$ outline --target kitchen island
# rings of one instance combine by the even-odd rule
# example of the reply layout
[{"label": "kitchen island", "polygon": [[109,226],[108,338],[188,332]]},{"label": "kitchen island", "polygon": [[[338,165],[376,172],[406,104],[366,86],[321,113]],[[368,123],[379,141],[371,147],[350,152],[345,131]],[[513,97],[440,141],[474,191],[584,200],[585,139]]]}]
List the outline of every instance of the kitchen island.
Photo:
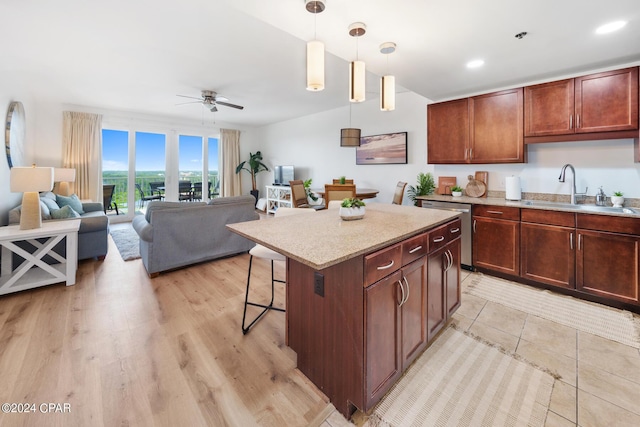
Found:
[{"label": "kitchen island", "polygon": [[457,213],[404,206],[369,203],[363,220],[341,221],[337,210],[319,211],[312,216],[290,216],[226,225],[230,230],[287,256],[286,321],[285,337],[287,345],[297,353],[297,367],[327,395],[338,410],[348,418],[357,408],[366,412],[376,404],[442,328],[460,303],[460,221]]}]

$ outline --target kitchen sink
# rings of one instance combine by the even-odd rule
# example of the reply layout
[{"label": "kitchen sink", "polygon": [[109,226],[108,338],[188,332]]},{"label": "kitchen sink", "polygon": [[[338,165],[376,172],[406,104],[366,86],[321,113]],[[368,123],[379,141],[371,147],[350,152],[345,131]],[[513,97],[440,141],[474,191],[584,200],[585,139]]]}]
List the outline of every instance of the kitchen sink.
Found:
[{"label": "kitchen sink", "polygon": [[568,210],[605,213],[618,213],[634,215],[640,215],[640,209],[624,207],[601,206],[580,204],[574,205],[567,203],[562,203],[542,201],[533,200],[521,201],[521,206],[537,206],[561,209],[564,210]]}]

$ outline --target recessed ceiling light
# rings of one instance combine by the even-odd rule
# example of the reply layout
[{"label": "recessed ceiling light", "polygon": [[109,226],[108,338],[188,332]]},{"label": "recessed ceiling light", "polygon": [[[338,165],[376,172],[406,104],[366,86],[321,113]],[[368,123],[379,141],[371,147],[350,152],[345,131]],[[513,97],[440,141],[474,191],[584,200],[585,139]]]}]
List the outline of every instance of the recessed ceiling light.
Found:
[{"label": "recessed ceiling light", "polygon": [[626,25],[627,21],[616,21],[601,26],[596,29],[596,33],[599,34],[605,34],[613,32],[618,30],[622,28]]},{"label": "recessed ceiling light", "polygon": [[476,60],[473,60],[469,62],[466,64],[467,68],[476,68],[480,67],[484,65],[484,60],[480,59]]}]

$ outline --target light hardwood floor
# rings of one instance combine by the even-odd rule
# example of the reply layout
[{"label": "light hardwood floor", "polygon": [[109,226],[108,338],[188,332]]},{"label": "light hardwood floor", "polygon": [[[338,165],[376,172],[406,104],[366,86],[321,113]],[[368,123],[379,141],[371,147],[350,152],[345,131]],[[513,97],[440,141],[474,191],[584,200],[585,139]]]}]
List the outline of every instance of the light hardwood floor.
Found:
[{"label": "light hardwood floor", "polygon": [[[285,314],[273,312],[264,317],[247,336],[240,331],[248,258],[248,254],[202,264],[148,278],[140,260],[124,262],[109,237],[109,252],[105,261],[80,261],[76,286],[54,285],[0,297],[0,402],[36,404],[36,413],[0,413],[0,426],[248,426],[252,425],[297,426],[320,424],[335,410],[326,397],[296,369],[296,354],[284,344]],[[41,413],[41,403],[70,404],[71,413]],[[268,262],[254,262],[255,279],[268,283],[270,271]],[[284,291],[280,286],[276,300],[284,304]],[[285,274],[281,262],[275,274]],[[268,285],[255,288],[267,291]]]}]

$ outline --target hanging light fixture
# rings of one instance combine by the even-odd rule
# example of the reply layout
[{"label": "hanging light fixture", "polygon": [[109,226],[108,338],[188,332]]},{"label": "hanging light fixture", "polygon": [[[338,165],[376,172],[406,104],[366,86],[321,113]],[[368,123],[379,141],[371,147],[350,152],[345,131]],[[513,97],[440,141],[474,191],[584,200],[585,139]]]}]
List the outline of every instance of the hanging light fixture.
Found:
[{"label": "hanging light fixture", "polygon": [[317,41],[316,28],[316,15],[325,10],[325,5],[323,0],[306,0],[306,10],[309,12],[314,14],[314,40],[307,42],[307,84],[306,89],[310,91],[319,91],[323,90],[325,86],[324,79],[324,59],[325,54],[324,49],[324,43],[318,40]]},{"label": "hanging light fixture", "polygon": [[365,77],[366,71],[364,62],[358,59],[358,38],[366,33],[366,25],[360,21],[349,25],[349,35],[356,38],[356,60],[351,62],[349,65],[349,98],[350,102],[361,102],[365,101]]},{"label": "hanging light fixture", "polygon": [[[348,127],[341,129],[340,145],[342,147],[356,147],[360,146],[361,129]],[[351,126],[351,110],[352,106],[349,102],[349,126]]]},{"label": "hanging light fixture", "polygon": [[[395,76],[388,74],[382,76],[380,84],[380,109],[383,111],[391,111],[395,110]],[[386,42],[380,45],[380,53],[387,55],[387,69],[388,67],[388,55],[395,52],[396,44],[392,42]]]}]

